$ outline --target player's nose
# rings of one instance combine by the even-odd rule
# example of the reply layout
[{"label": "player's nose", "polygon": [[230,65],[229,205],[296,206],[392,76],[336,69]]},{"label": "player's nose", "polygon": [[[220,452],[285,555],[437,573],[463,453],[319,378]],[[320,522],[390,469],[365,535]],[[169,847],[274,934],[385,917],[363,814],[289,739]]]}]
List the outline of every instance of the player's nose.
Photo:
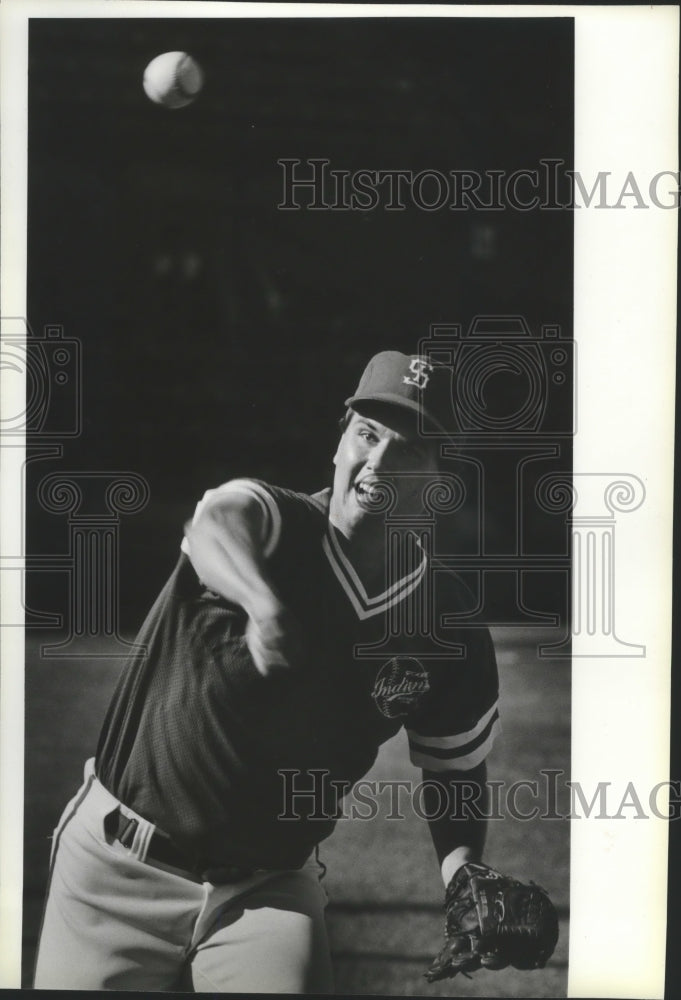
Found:
[{"label": "player's nose", "polygon": [[372,447],[367,457],[366,464],[368,469],[376,473],[386,470],[389,463],[390,446],[390,442],[384,439],[376,442]]}]

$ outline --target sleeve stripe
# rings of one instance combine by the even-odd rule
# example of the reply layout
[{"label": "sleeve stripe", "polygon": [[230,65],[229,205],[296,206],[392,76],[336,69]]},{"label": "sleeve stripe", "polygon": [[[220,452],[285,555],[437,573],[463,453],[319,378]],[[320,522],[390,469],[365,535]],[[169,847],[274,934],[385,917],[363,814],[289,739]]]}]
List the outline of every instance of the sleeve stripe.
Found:
[{"label": "sleeve stripe", "polygon": [[[230,493],[238,493],[255,498],[259,503],[265,516],[262,539],[265,555],[270,556],[277,546],[281,531],[281,515],[278,507],[274,499],[266,489],[258,482],[248,479],[236,479],[223,484],[217,488],[206,491],[202,499],[198,502],[192,524],[208,502],[212,503],[215,499]],[[190,551],[187,539],[183,538],[181,545],[182,551],[189,555]]]},{"label": "sleeve stripe", "polygon": [[498,713],[496,710],[485,728],[473,739],[463,746],[451,748],[431,747],[427,747],[416,741],[410,739],[410,747],[412,751],[424,753],[435,759],[453,761],[466,756],[471,752],[487,741],[499,717]]},{"label": "sleeve stripe", "polygon": [[452,749],[466,745],[483,731],[488,725],[494,716],[498,716],[498,699],[479,720],[475,726],[467,732],[446,736],[425,736],[413,730],[407,730],[410,742],[418,743],[424,747],[433,748]]},{"label": "sleeve stripe", "polygon": [[440,759],[410,747],[410,759],[414,765],[429,770],[437,772],[445,772],[455,770],[468,770],[474,768],[486,758],[491,750],[494,742],[501,730],[499,720],[495,719],[491,729],[485,740],[478,746],[465,755],[456,758]]},{"label": "sleeve stripe", "polygon": [[278,543],[281,531],[281,515],[278,507],[273,497],[260,483],[249,479],[235,479],[225,484],[217,491],[223,493],[237,492],[255,497],[260,503],[266,516],[266,520],[264,528],[263,541],[266,556],[271,555]]}]

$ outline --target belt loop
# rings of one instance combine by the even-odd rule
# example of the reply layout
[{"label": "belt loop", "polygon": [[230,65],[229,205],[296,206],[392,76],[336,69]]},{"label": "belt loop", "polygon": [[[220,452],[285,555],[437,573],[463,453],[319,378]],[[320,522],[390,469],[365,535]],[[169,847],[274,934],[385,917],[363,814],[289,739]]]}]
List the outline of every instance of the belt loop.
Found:
[{"label": "belt loop", "polygon": [[130,855],[140,861],[145,862],[150,841],[156,829],[153,823],[138,815],[131,815],[132,811],[120,806],[111,814],[115,825],[114,835],[121,845],[126,848]]},{"label": "belt loop", "polygon": [[122,826],[118,834],[118,839],[122,845],[129,849],[132,849],[136,832],[139,825],[137,820],[122,814]]}]

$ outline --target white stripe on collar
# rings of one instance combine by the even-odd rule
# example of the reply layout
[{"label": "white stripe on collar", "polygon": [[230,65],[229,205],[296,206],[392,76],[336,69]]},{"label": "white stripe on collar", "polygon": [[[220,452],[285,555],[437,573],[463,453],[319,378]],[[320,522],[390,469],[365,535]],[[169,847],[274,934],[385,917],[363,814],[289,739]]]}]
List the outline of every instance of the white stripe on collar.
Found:
[{"label": "white stripe on collar", "polygon": [[[425,552],[419,566],[392,585],[384,592],[374,597],[370,597],[355,570],[340,546],[334,526],[328,521],[327,531],[322,544],[323,550],[336,577],[349,598],[358,617],[362,620],[385,611],[399,603],[417,587],[426,571],[427,557]],[[417,546],[421,547],[419,541],[415,538]]]}]

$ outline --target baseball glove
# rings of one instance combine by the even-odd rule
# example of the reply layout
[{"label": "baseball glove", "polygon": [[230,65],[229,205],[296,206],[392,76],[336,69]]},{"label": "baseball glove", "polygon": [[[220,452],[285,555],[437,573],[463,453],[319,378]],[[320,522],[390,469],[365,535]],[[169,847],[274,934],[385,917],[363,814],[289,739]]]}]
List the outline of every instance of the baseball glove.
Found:
[{"label": "baseball glove", "polygon": [[468,974],[481,968],[500,969],[510,965],[520,969],[543,968],[553,952],[558,938],[558,921],[556,911],[545,890],[531,882],[524,884],[481,863],[467,863],[456,872],[447,887],[445,901],[445,945],[424,976],[430,982],[454,976],[460,972]]}]

